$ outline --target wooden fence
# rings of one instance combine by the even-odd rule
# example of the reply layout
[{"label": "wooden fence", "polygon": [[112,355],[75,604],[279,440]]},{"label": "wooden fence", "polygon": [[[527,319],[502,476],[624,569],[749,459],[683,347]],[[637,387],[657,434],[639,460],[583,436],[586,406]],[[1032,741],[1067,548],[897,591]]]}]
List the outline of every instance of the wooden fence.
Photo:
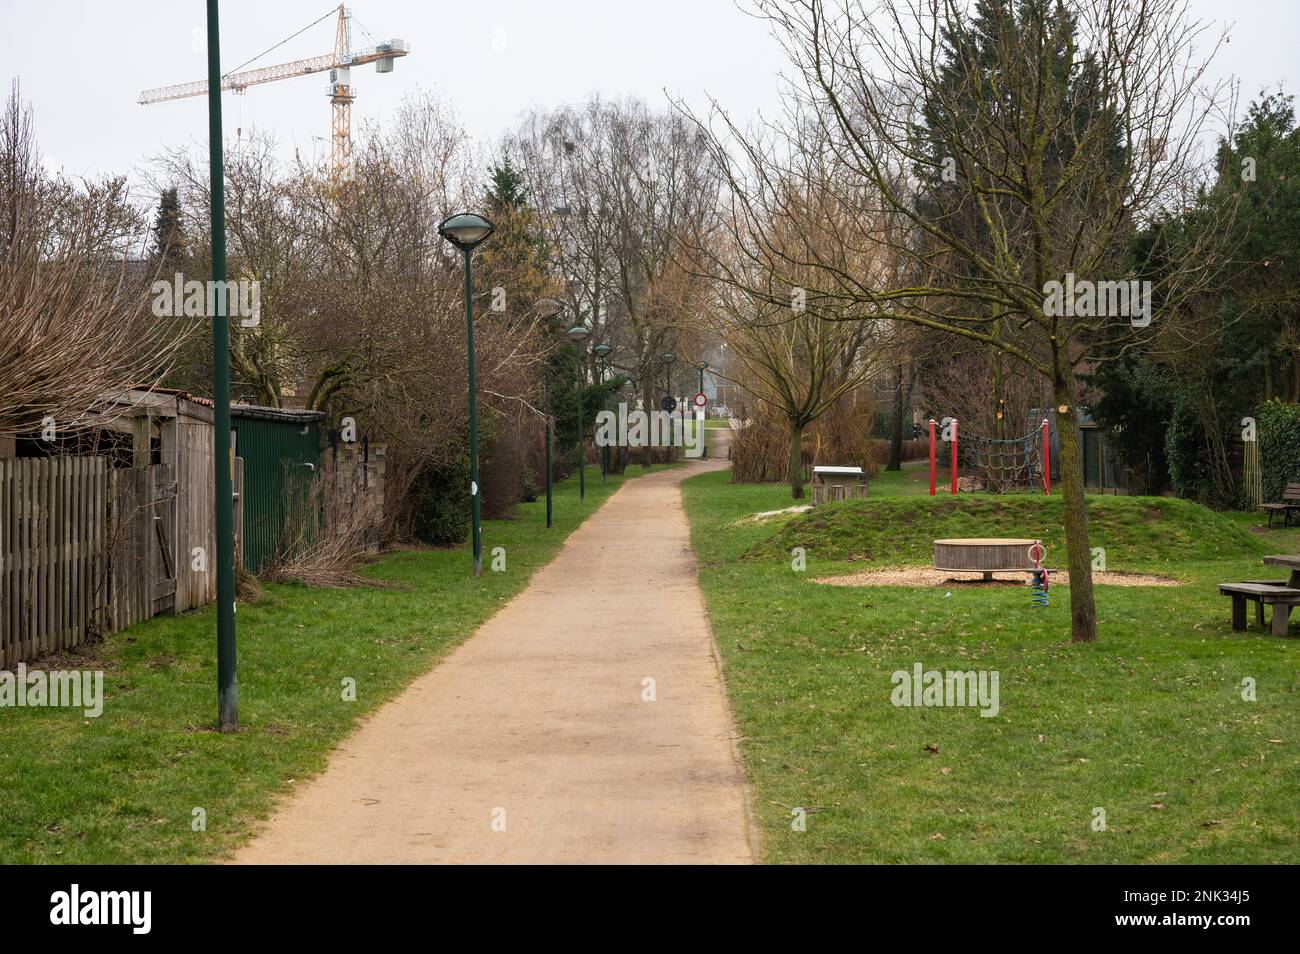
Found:
[{"label": "wooden fence", "polygon": [[[0,460],[0,670],[43,653],[67,649],[162,613],[183,611],[214,599],[215,585],[211,457],[196,448],[177,463],[113,469],[105,458],[63,457]],[[236,468],[236,527],[239,520],[241,466]]]},{"label": "wooden fence", "polygon": [[109,602],[105,586],[105,545],[109,531],[105,518],[107,466],[103,458],[53,458],[26,460],[0,460],[0,668],[42,653],[72,647],[100,627]]}]

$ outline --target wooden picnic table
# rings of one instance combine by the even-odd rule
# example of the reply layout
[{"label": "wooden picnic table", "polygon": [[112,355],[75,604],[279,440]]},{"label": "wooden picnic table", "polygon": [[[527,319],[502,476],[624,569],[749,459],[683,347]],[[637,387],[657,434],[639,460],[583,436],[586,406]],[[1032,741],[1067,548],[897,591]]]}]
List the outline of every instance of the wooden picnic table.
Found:
[{"label": "wooden picnic table", "polygon": [[1290,568],[1290,575],[1288,586],[1292,588],[1300,588],[1300,553],[1290,555],[1271,555],[1263,557],[1263,563],[1267,565],[1276,565]]}]

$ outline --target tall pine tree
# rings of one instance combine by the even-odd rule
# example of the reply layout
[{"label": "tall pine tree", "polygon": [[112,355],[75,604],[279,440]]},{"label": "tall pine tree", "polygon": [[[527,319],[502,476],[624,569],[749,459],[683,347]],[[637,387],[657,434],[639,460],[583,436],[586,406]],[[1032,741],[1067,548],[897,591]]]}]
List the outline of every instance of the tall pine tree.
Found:
[{"label": "tall pine tree", "polygon": [[152,230],[152,257],[160,263],[163,271],[180,269],[186,254],[186,245],[183,232],[180,206],[177,189],[173,187],[163,190]]}]

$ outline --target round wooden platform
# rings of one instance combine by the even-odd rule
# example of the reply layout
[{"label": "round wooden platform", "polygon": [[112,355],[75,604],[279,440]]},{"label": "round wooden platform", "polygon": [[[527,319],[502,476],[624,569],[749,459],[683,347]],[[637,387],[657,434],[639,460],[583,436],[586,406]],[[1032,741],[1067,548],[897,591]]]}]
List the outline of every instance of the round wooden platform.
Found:
[{"label": "round wooden platform", "polygon": [[935,569],[958,572],[982,572],[987,576],[993,572],[1026,572],[1035,569],[1035,552],[1030,552],[1036,541],[1032,539],[1008,538],[954,538],[933,541]]}]

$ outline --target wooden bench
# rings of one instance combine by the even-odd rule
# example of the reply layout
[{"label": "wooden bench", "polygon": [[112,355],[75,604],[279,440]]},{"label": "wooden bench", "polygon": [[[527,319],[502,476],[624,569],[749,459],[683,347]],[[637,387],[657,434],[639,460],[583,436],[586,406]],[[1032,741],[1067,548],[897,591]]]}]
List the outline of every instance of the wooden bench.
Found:
[{"label": "wooden bench", "polygon": [[1279,503],[1263,503],[1260,508],[1268,514],[1268,524],[1271,528],[1271,522],[1275,513],[1281,512],[1284,517],[1284,526],[1289,525],[1291,514],[1300,509],[1300,483],[1289,483],[1283,493],[1283,501]]},{"label": "wooden bench", "polygon": [[1226,583],[1218,585],[1220,593],[1232,597],[1232,630],[1237,631],[1245,630],[1247,626],[1246,601],[1250,600],[1255,603],[1256,622],[1262,627],[1264,623],[1264,604],[1273,605],[1272,634],[1276,636],[1288,636],[1289,615],[1292,607],[1300,604],[1300,589],[1279,585],[1271,581],[1258,582]]}]

